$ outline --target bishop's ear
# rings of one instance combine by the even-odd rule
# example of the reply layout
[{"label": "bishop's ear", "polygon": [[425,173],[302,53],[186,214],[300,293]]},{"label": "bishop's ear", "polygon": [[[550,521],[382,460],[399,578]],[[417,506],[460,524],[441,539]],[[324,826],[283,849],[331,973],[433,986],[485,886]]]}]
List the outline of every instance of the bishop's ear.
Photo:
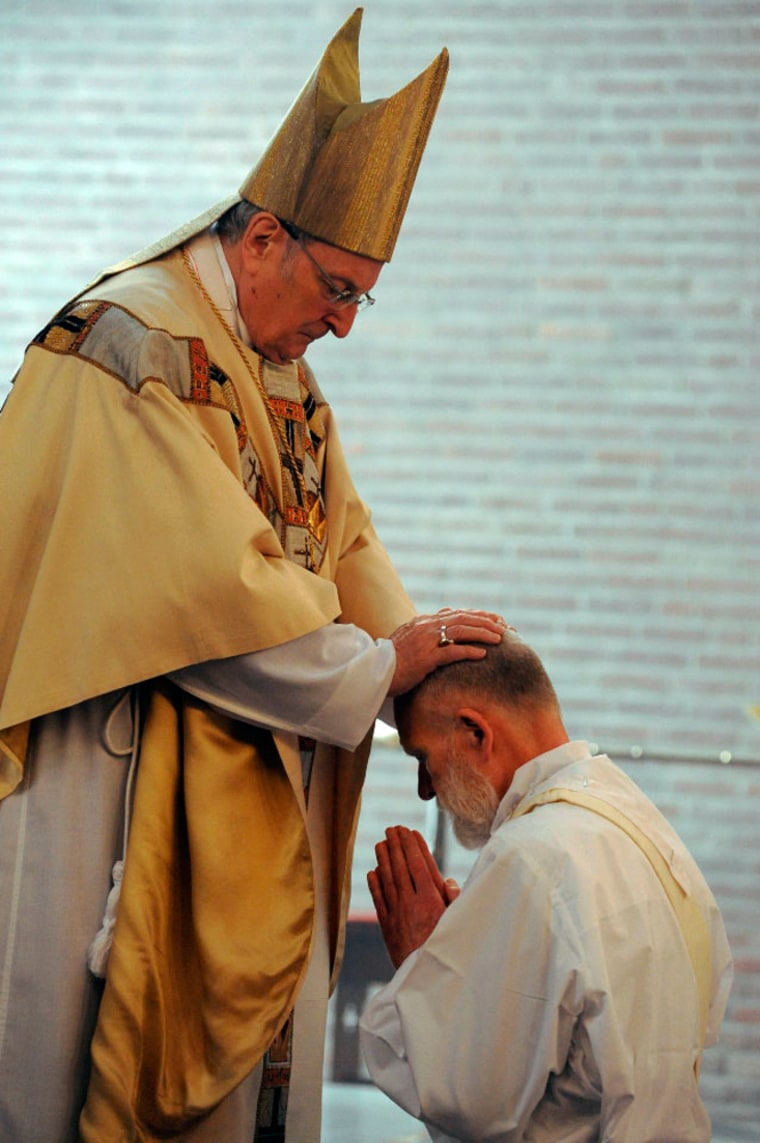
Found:
[{"label": "bishop's ear", "polygon": [[250,263],[256,262],[266,257],[275,245],[288,243],[288,236],[276,217],[269,212],[261,211],[252,216],[243,236],[242,245],[244,260]]}]

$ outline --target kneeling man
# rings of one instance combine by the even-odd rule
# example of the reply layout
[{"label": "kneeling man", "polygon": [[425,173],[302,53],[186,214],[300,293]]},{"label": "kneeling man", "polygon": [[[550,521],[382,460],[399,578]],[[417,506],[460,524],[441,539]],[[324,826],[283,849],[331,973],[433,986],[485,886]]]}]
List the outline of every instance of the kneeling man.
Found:
[{"label": "kneeling man", "polygon": [[460,843],[482,850],[461,892],[443,879],[420,834],[396,826],[376,848],[378,866],[367,878],[396,976],[371,1001],[361,1022],[362,1047],[374,1083],[427,1126],[434,1143],[613,1140],[617,1143],[708,1143],[711,1124],[697,1087],[702,1048],[715,1042],[731,982],[731,958],[719,909],[699,869],[674,830],[634,783],[605,756],[592,756],[587,743],[568,740],[556,695],[539,657],[512,631],[481,660],[443,666],[395,704],[402,747],[419,761],[419,796],[437,799],[450,814]]}]

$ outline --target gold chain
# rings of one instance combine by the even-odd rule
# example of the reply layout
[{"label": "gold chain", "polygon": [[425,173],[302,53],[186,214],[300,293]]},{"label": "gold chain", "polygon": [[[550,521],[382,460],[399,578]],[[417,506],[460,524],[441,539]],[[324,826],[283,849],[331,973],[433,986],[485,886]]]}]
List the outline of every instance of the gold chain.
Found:
[{"label": "gold chain", "polygon": [[[301,496],[301,504],[305,508],[308,502],[306,485],[302,467],[292,450],[281,422],[281,418],[272,410],[270,398],[263,380],[263,360],[260,354],[256,354],[258,361],[258,370],[254,372],[248,360],[245,346],[225,318],[203,283],[186,248],[182,248],[182,255],[185,266],[191,278],[230,337],[236,350],[262,398],[267,416],[274,435],[278,438],[291,464],[291,472],[298,485]],[[309,429],[304,419],[304,436]],[[280,504],[280,511],[284,514],[284,505]]]}]

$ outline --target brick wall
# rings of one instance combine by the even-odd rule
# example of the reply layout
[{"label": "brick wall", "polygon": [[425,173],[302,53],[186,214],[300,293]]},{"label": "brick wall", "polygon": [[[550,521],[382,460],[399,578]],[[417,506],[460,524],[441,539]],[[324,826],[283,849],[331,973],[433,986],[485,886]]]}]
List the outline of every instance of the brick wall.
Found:
[{"label": "brick wall", "polygon": [[[707,1072],[718,1102],[757,1117],[758,951],[754,939],[758,890],[757,770],[739,764],[760,762],[760,438],[757,319],[760,314],[760,4],[754,0],[496,0],[459,4],[445,0],[369,1],[364,20],[362,63],[365,97],[388,94],[421,70],[446,42],[452,69],[396,255],[379,282],[378,301],[345,344],[321,342],[309,356],[338,413],[354,476],[414,598],[425,609],[455,602],[494,606],[510,617],[542,653],[559,688],[570,733],[593,739],[641,773],[673,776],[661,795],[679,812],[679,828],[733,868],[716,866],[712,882],[727,912],[741,967],[718,1074]],[[68,2],[5,0],[1,12],[0,302],[4,315],[0,378],[11,378],[27,341],[60,303],[100,269],[237,188],[350,6],[331,0],[263,5],[260,0]],[[409,798],[381,748],[372,762],[381,787],[367,794],[372,829],[404,816]],[[724,834],[724,821],[744,821],[741,848]],[[717,817],[701,818],[702,802],[715,806]],[[696,797],[690,786],[717,785]]]}]

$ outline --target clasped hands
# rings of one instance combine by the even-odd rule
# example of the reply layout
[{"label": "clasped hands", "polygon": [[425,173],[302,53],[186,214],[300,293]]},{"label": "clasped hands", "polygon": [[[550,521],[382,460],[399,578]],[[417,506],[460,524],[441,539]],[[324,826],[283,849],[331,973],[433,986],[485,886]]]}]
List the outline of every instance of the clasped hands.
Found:
[{"label": "clasped hands", "polygon": [[410,953],[426,941],[449,904],[458,896],[459,888],[453,880],[444,880],[426,843],[418,831],[397,826],[386,829],[386,839],[375,846],[377,868],[368,873],[367,880],[385,943],[393,965],[396,969]]}]

